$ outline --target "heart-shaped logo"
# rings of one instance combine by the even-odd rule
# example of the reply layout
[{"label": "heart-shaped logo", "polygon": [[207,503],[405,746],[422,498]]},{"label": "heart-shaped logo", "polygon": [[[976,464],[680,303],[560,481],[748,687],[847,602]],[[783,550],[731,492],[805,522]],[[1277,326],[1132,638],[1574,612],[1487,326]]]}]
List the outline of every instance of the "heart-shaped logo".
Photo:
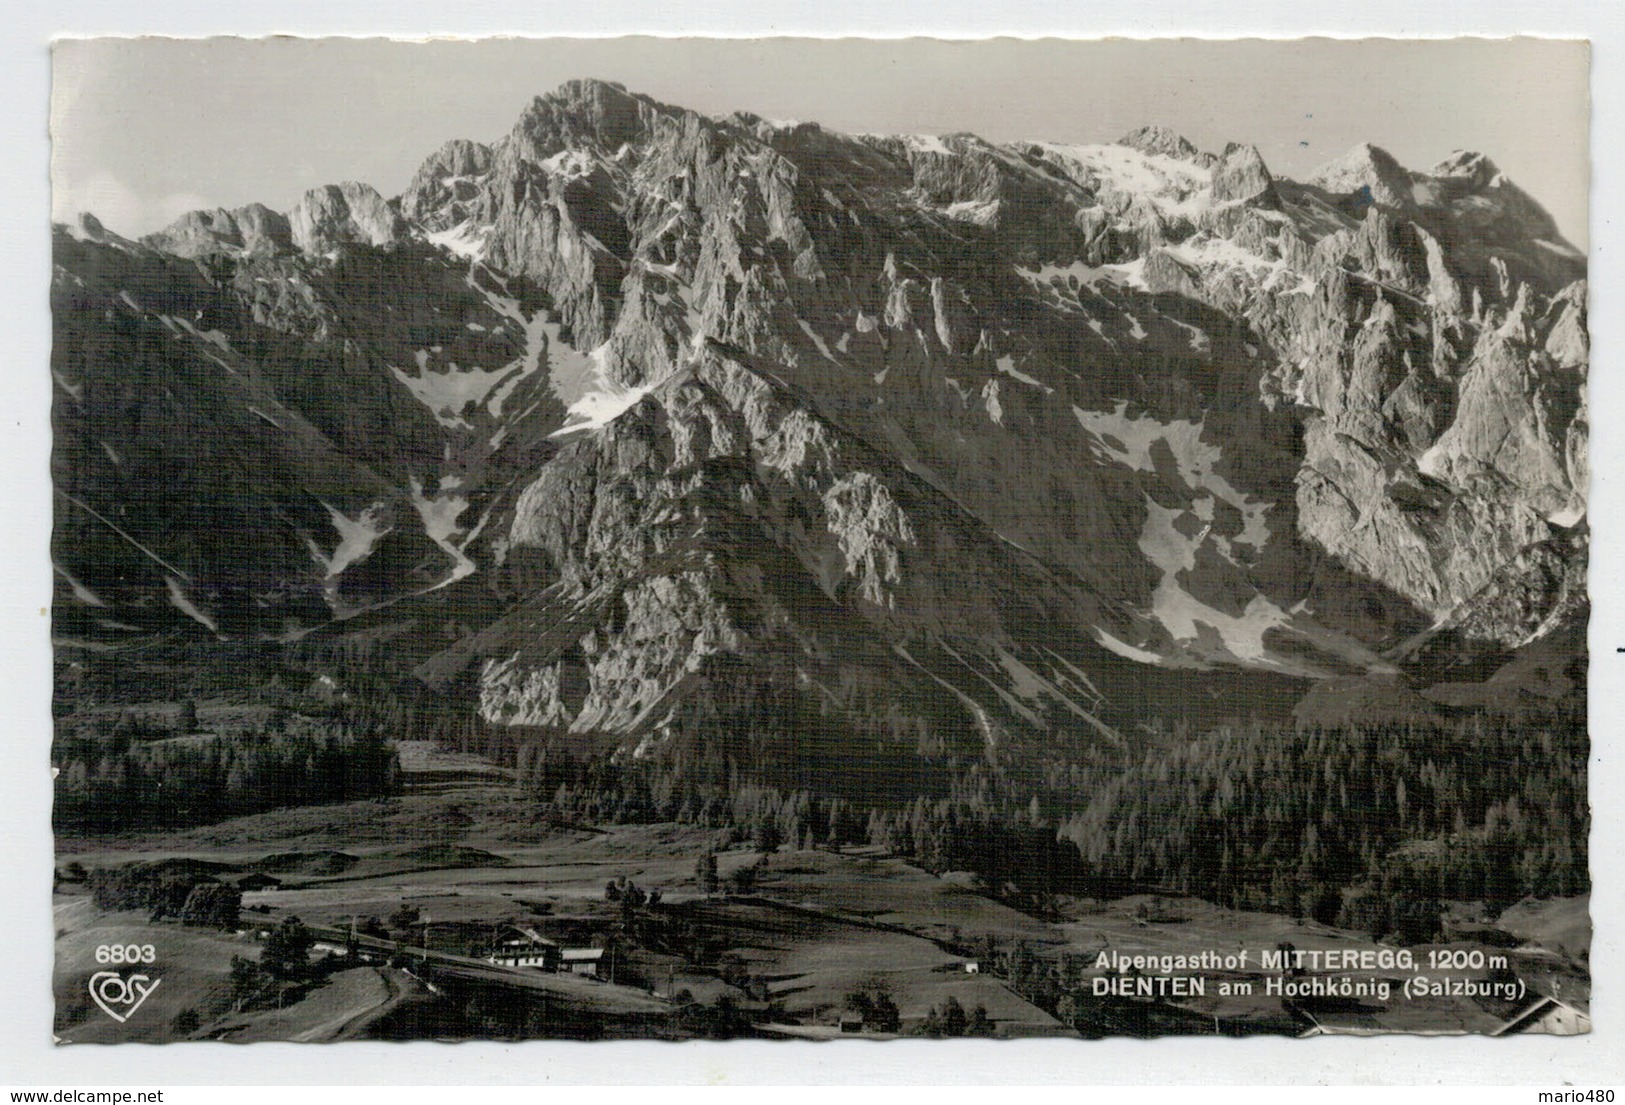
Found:
[{"label": "heart-shaped logo", "polygon": [[142,974],[133,975],[127,980],[117,973],[110,971],[101,971],[91,975],[88,985],[90,994],[98,1006],[113,1019],[121,1023],[125,1022],[157,987],[162,980],[149,980],[149,976]]}]

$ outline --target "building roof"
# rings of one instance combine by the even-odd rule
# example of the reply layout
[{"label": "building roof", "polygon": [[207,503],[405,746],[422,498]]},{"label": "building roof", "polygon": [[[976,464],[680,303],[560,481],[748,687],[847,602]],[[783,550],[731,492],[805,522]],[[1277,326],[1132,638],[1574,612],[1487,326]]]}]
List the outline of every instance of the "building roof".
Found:
[{"label": "building roof", "polygon": [[562,952],[562,959],[567,962],[578,962],[595,961],[603,957],[605,949],[601,948],[565,948]]},{"label": "building roof", "polygon": [[1513,1016],[1492,1035],[1511,1035],[1526,1031],[1545,1017],[1555,1012],[1567,1012],[1573,1014],[1585,1024],[1590,1024],[1589,1003],[1580,1004],[1567,1002],[1551,996],[1534,994],[1531,1001]]},{"label": "building roof", "polygon": [[248,888],[260,888],[282,886],[281,880],[269,875],[258,872],[253,872],[235,879],[236,884],[239,889]]}]

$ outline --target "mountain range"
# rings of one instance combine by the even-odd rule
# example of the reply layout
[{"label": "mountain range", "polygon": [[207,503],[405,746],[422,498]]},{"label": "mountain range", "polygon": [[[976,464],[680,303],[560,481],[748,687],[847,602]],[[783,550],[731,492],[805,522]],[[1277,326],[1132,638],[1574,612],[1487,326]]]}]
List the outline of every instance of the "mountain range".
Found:
[{"label": "mountain range", "polygon": [[201,641],[340,641],[391,652],[416,686],[496,725],[546,731],[639,758],[700,732],[737,733],[788,771],[851,771],[878,756],[1132,745],[1147,724],[1260,715],[1318,722],[1504,707],[1583,689],[1587,551],[1586,264],[1544,210],[1482,154],[1461,152],[1422,172],[1363,144],[1301,182],[1275,177],[1252,145],[1203,152],[1169,130],[1146,126],[1111,144],[990,143],[975,136],[857,136],[740,113],[714,118],[588,79],[536,98],[495,144],[454,139],[430,154],[399,197],[353,181],[312,189],[286,214],[262,206],[194,212],[135,242],[87,217],[54,231],[54,634],[65,655],[109,656],[158,635]]}]

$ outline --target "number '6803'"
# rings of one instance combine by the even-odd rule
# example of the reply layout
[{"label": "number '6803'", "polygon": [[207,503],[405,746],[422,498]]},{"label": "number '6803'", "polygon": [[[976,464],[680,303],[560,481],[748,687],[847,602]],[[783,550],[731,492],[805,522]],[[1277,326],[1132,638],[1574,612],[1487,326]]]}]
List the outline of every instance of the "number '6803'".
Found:
[{"label": "number '6803'", "polygon": [[150,964],[155,962],[156,954],[154,944],[120,944],[106,945],[97,945],[95,953],[96,963],[101,964]]}]

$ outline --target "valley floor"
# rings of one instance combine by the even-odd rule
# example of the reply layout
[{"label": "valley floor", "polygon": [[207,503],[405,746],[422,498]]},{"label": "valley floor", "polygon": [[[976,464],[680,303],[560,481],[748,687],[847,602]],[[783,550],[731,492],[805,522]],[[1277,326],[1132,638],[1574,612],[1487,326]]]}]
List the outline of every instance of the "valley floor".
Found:
[{"label": "valley floor", "polygon": [[[450,1038],[753,1035],[808,1038],[894,1033],[854,1017],[850,994],[887,993],[905,1033],[925,1031],[948,1005],[985,1012],[984,1033],[1005,1036],[1193,1033],[1497,1032],[1544,998],[1586,1008],[1590,985],[1581,961],[1589,934],[1585,899],[1520,904],[1498,922],[1505,950],[1470,941],[1412,949],[1415,968],[1310,971],[1308,977],[1390,983],[1387,995],[1285,1002],[1271,991],[1265,953],[1280,949],[1393,952],[1363,935],[1270,914],[1234,911],[1191,898],[1144,894],[1112,901],[1063,898],[1054,915],[1038,917],[997,901],[966,874],[936,876],[872,847],[783,851],[764,857],[743,845],[717,851],[718,878],[757,865],[755,887],[706,894],[695,861],[716,845],[718,831],[686,824],[547,826],[495,768],[420,747],[405,749],[408,789],[396,798],[276,811],[189,830],[58,840],[59,865],[102,866],[182,857],[219,864],[219,878],[249,881],[238,932],[211,931],[96,909],[82,885],[64,880],[56,893],[58,1038],[66,1042]],[[234,1009],[230,977],[233,956],[257,958],[264,934],[291,915],[308,925],[331,960],[320,981],[271,1008]],[[148,974],[159,983],[122,1024],[105,1015],[88,996],[99,947],[153,947]],[[524,929],[562,945],[605,950],[597,978],[486,962],[494,939]],[[1401,992],[1409,978],[1483,981],[1490,972],[1475,960],[1451,970],[1432,970],[1436,955],[1453,950],[1506,956],[1501,974],[1522,980],[1518,998]],[[1203,955],[1238,958],[1214,967],[1111,969],[1101,959]],[[631,908],[605,899],[608,882],[626,880],[660,898]],[[1123,979],[1162,975],[1186,980],[1152,995],[1123,993]],[[403,908],[418,919],[366,940],[354,936],[362,921],[400,916]]]}]

